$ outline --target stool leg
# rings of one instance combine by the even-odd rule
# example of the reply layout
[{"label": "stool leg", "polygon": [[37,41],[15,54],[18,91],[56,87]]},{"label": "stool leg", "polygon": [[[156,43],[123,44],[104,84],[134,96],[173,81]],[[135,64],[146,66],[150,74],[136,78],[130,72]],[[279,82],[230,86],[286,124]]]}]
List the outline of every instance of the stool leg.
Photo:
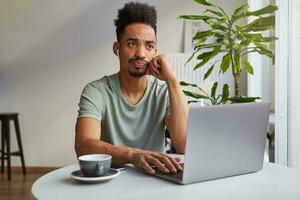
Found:
[{"label": "stool leg", "polygon": [[6,131],[5,132],[6,143],[7,151],[6,153],[7,157],[7,166],[8,180],[11,180],[11,159],[10,144],[10,126],[9,122],[10,122],[9,120],[5,120],[4,124],[5,126]]},{"label": "stool leg", "polygon": [[15,129],[16,131],[17,141],[20,153],[21,160],[22,164],[23,174],[26,174],[26,170],[24,158],[22,143],[20,130],[18,118],[16,117],[14,121]]},{"label": "stool leg", "polygon": [[1,124],[1,134],[2,132],[1,137],[1,173],[4,173],[4,168],[5,152],[6,151],[5,142],[6,138],[5,137],[6,132],[4,123],[4,119]]}]

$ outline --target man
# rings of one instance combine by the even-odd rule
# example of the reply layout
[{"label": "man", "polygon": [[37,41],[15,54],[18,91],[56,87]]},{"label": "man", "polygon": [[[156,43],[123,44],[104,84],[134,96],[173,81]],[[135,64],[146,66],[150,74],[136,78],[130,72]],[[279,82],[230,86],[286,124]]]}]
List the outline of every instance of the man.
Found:
[{"label": "man", "polygon": [[117,40],[113,45],[113,52],[119,57],[120,69],[118,73],[104,77],[99,80],[90,83],[84,88],[79,105],[79,113],[76,128],[75,148],[77,156],[96,153],[112,154],[112,164],[119,165],[130,163],[139,168],[145,169],[149,173],[155,173],[153,166],[165,173],[174,173],[183,168],[178,164],[179,160],[164,154],[164,131],[166,127],[170,133],[172,144],[178,153],[184,153],[187,127],[188,107],[175,75],[165,56],[161,55],[156,56],[157,49],[156,38],[156,12],[155,8],[146,4],[129,2],[118,13],[118,17],[115,21]]}]

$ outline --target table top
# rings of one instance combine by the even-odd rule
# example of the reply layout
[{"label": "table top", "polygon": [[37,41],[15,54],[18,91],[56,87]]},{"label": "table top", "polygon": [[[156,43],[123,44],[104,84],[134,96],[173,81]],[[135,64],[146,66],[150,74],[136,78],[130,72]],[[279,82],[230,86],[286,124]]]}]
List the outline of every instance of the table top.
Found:
[{"label": "table top", "polygon": [[259,172],[236,176],[193,184],[187,185],[180,185],[142,173],[135,169],[130,167],[125,170],[117,177],[107,182],[91,184],[85,184],[75,181],[70,177],[70,173],[80,168],[77,164],[64,167],[44,175],[35,182],[32,187],[32,194],[34,199],[43,200],[49,199],[53,200],[66,199],[71,200],[84,199],[95,200],[93,199],[117,200],[121,199],[123,200],[172,199],[177,200],[186,199],[190,200],[197,199],[228,199],[233,200],[238,199],[249,200],[247,199],[280,200],[284,199],[293,200],[300,200],[300,171],[276,164],[268,163],[264,163],[263,169]]}]

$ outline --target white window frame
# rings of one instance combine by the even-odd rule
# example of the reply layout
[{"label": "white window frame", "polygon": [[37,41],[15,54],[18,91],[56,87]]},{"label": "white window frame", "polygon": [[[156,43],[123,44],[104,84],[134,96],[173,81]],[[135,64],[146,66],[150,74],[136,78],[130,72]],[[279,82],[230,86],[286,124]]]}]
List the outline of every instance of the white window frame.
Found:
[{"label": "white window frame", "polygon": [[279,8],[276,14],[276,35],[279,39],[275,42],[275,55],[276,59],[275,66],[275,162],[280,164],[287,165],[288,163],[288,85],[289,63],[289,4],[289,0],[276,0],[276,4]]},{"label": "white window frame", "polygon": [[288,86],[288,165],[295,168],[300,169],[300,108],[300,90],[299,81],[300,67],[299,56],[300,34],[299,20],[300,14],[300,0],[289,0],[289,33],[289,50],[288,59],[289,63]]},{"label": "white window frame", "polygon": [[276,3],[278,5],[279,9],[276,16],[277,23],[276,24],[276,32],[279,39],[276,43],[276,53],[275,90],[275,102],[276,106],[275,125],[276,138],[275,143],[275,158],[276,162],[296,168],[300,170],[300,91],[299,82],[300,66],[299,58],[300,33],[299,22],[300,0],[277,0]]}]

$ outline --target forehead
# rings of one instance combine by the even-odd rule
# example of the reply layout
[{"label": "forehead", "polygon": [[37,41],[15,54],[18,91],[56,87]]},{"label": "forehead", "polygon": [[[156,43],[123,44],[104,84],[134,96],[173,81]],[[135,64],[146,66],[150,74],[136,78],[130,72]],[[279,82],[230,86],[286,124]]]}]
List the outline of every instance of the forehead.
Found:
[{"label": "forehead", "polygon": [[129,38],[135,38],[140,40],[151,41],[156,41],[156,38],[154,30],[150,25],[148,25],[140,23],[133,23],[135,24],[131,24],[125,27],[124,31],[122,35],[122,39],[120,40],[126,40]]}]

